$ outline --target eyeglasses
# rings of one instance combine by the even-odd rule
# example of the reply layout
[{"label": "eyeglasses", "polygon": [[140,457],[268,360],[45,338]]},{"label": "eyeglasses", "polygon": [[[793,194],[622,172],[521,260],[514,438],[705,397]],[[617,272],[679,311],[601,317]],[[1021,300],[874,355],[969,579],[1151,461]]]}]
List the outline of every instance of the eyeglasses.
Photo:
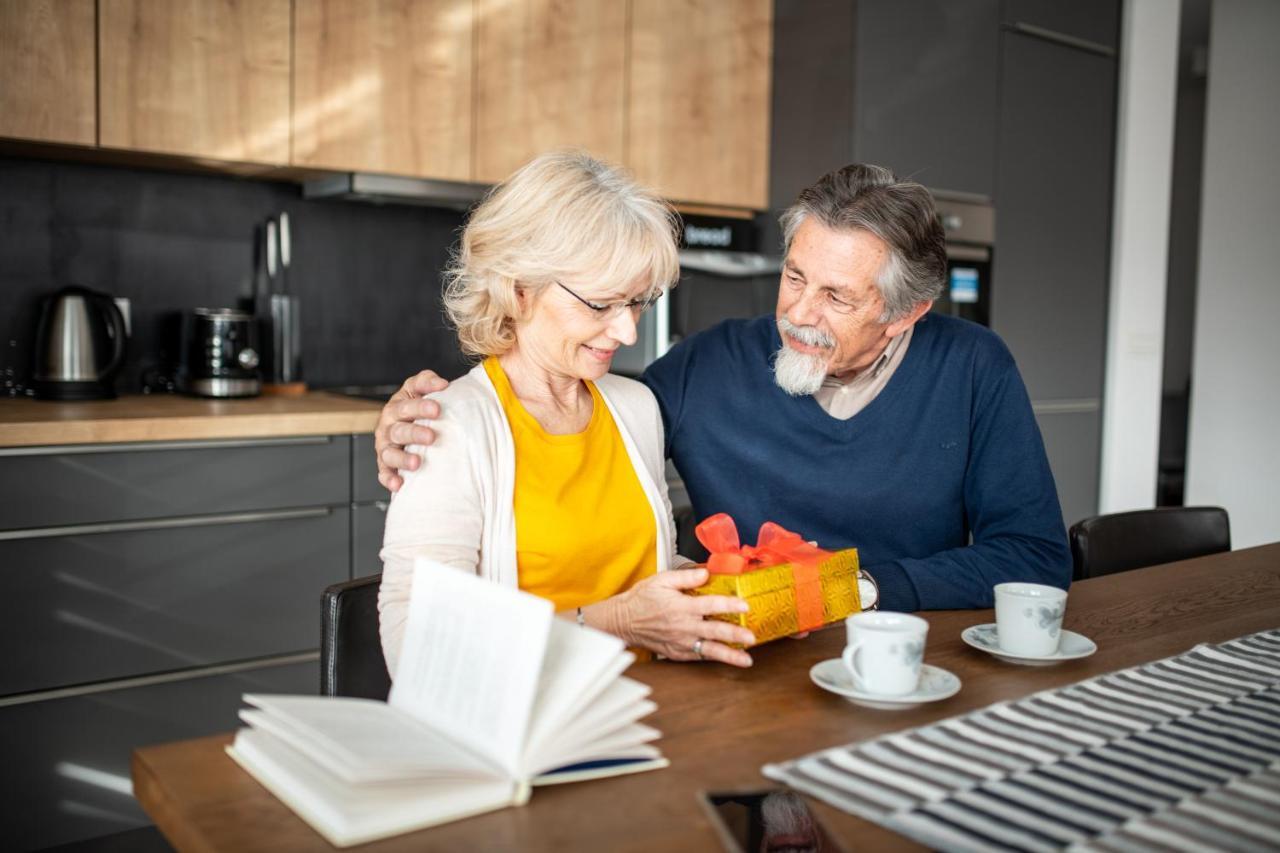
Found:
[{"label": "eyeglasses", "polygon": [[619,316],[625,311],[630,310],[636,318],[654,306],[660,298],[661,293],[652,294],[627,301],[622,301],[603,304],[590,301],[584,298],[557,280],[555,283],[592,311],[595,316],[600,319],[613,319]]}]

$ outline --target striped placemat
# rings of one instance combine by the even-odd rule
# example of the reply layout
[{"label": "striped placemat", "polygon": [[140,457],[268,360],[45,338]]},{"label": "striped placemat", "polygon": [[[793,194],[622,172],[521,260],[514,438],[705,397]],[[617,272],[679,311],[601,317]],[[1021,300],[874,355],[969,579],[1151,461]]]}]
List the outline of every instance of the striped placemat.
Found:
[{"label": "striped placemat", "polygon": [[820,752],[786,763],[765,765],[764,774],[846,811],[885,826],[926,845],[948,851],[1029,850],[1280,850],[1280,632],[1280,628],[1216,645],[1202,645],[1180,655],[979,710],[935,724]]}]

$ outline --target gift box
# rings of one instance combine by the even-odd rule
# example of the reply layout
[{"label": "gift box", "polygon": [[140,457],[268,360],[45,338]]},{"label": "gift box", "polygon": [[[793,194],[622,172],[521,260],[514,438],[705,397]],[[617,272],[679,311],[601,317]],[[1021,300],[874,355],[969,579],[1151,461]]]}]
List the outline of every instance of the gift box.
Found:
[{"label": "gift box", "polygon": [[746,600],[751,608],[745,613],[720,614],[711,617],[746,627],[753,632],[759,644],[838,621],[861,610],[858,585],[859,561],[856,547],[833,552],[819,548],[775,523],[767,522],[760,529],[756,545],[741,545],[734,521],[722,512],[701,522],[695,530],[698,538],[711,554],[706,566],[711,575],[707,583],[692,592],[701,595],[713,594],[735,596]]}]

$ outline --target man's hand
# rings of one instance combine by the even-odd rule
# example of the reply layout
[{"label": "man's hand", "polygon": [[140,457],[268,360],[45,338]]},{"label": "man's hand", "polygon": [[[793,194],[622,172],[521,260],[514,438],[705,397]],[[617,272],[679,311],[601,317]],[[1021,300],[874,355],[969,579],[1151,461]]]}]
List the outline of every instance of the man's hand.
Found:
[{"label": "man's hand", "polygon": [[435,433],[428,427],[414,424],[417,419],[437,419],[441,409],[434,400],[423,399],[424,395],[445,389],[449,383],[430,370],[424,370],[407,380],[382,409],[374,435],[379,482],[391,492],[396,492],[404,484],[398,469],[416,470],[421,460],[417,455],[405,452],[404,448],[410,444],[429,445],[434,441]]}]

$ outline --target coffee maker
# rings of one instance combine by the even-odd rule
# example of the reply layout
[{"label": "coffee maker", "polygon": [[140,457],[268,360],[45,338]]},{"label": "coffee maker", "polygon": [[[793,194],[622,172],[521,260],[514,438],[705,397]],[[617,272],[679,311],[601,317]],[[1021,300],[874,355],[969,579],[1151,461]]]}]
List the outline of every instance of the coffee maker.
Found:
[{"label": "coffee maker", "polygon": [[43,399],[73,401],[115,398],[114,380],[123,364],[126,352],[127,325],[123,314],[110,295],[77,286],[67,286],[43,300],[37,333],[32,386],[36,396]]}]

